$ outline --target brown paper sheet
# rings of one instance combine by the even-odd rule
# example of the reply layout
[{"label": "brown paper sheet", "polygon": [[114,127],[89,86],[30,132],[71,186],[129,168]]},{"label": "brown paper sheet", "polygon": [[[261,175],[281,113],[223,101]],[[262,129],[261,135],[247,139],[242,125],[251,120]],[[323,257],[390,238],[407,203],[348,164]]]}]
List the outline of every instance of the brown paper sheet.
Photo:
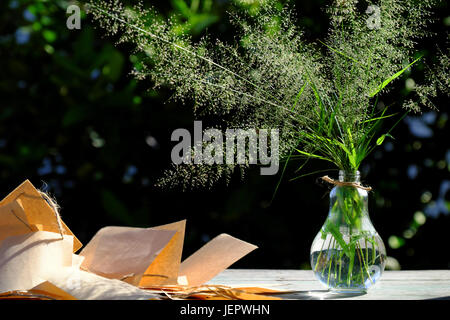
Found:
[{"label": "brown paper sheet", "polygon": [[[140,299],[156,298],[151,291],[170,287],[195,289],[208,281],[257,247],[226,234],[222,234],[212,240],[181,263],[181,259],[186,225],[186,220],[151,228],[109,227],[101,228],[79,255],[72,253],[80,248],[81,244],[63,222],[58,219],[53,209],[34,186],[27,180],[0,202],[0,296],[6,298],[16,295],[21,296],[24,290],[28,292],[27,298],[42,297],[62,299],[106,299],[123,298],[127,294]],[[190,294],[198,294],[198,298],[213,299],[222,297],[231,298],[237,296],[250,298],[258,293],[250,291],[238,291],[220,286],[206,286],[200,292],[190,291]],[[143,290],[138,287],[152,289]],[[182,296],[186,293],[177,292]]]},{"label": "brown paper sheet", "polygon": [[209,242],[185,260],[182,263],[180,267],[179,278],[187,280],[187,285],[192,286],[198,286],[203,284],[210,280],[241,258],[257,248],[256,246],[226,234],[221,234]]},{"label": "brown paper sheet", "polygon": [[157,257],[172,238],[176,232],[171,230],[159,230],[139,228],[123,227],[106,227],[101,229],[83,249],[79,255],[85,258],[81,266],[82,269],[95,273],[106,278],[123,280],[127,278],[134,278],[139,282],[140,278],[136,278],[143,275],[153,260]]},{"label": "brown paper sheet", "polygon": [[150,292],[157,293],[163,293],[170,299],[188,299],[211,300],[281,300],[281,298],[274,295],[281,295],[294,292],[292,291],[282,291],[264,288],[254,287],[233,287],[221,285],[205,285],[193,287],[188,287],[172,285],[168,286],[163,286],[145,289]]},{"label": "brown paper sheet", "polygon": [[[44,198],[39,193],[29,180],[26,180],[0,202],[0,207],[14,202],[16,200],[20,200],[28,221],[30,225],[42,225],[45,231],[59,233],[59,227],[53,210]],[[62,226],[65,235],[69,235],[74,237],[73,248],[74,253],[82,247],[81,242],[77,239],[67,226],[61,221]]]},{"label": "brown paper sheet", "polygon": [[59,300],[77,300],[77,299],[65,291],[51,283],[47,281],[45,281],[30,290],[31,294],[47,296],[47,297]]},{"label": "brown paper sheet", "polygon": [[176,233],[166,246],[151,264],[145,272],[139,284],[140,287],[146,287],[158,285],[176,284],[180,267],[186,226],[186,220],[151,228],[154,230],[171,230],[176,231]]},{"label": "brown paper sheet", "polygon": [[30,225],[25,212],[21,204],[20,200],[15,200],[7,205],[0,206],[0,244],[5,239],[11,236],[21,235],[37,231],[35,226]]}]

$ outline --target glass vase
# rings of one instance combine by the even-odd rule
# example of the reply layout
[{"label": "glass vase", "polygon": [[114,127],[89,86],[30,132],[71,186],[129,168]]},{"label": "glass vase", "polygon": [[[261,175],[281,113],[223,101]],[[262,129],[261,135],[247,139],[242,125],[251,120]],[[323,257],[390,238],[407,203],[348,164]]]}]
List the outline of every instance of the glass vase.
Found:
[{"label": "glass vase", "polygon": [[368,192],[358,187],[360,180],[360,172],[351,173],[339,171],[339,181],[330,193],[330,207],[328,216],[324,224],[312,243],[310,259],[313,272],[320,282],[333,292],[344,292],[363,293],[377,282],[384,271],[386,260],[386,250],[382,240],[373,226],[368,213]]}]

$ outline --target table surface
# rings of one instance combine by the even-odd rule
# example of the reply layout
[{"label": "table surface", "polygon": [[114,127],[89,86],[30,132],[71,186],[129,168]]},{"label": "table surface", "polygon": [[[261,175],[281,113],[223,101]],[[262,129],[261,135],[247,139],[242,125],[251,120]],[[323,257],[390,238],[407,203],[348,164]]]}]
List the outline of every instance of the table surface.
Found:
[{"label": "table surface", "polygon": [[286,294],[279,296],[285,299],[306,300],[328,299],[361,300],[412,300],[441,299],[450,300],[450,270],[429,270],[407,271],[385,271],[380,279],[373,287],[369,289],[367,294],[334,294],[327,291],[316,279],[312,271],[302,270],[276,270],[254,269],[229,269],[224,271],[209,282],[208,284],[224,285],[236,287],[237,286],[254,286],[281,290],[296,291],[292,293]]}]

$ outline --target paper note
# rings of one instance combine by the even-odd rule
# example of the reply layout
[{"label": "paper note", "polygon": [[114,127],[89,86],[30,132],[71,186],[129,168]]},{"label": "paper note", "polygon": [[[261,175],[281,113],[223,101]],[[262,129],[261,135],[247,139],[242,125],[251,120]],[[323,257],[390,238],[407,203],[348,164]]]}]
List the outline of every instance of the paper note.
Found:
[{"label": "paper note", "polygon": [[257,248],[256,246],[226,234],[221,234],[209,242],[181,263],[179,276],[185,276],[190,287],[191,286],[197,286],[207,282],[241,258]]},{"label": "paper note", "polygon": [[154,230],[169,230],[176,231],[176,233],[162,251],[154,260],[145,272],[139,283],[139,287],[146,287],[158,285],[176,284],[180,266],[182,255],[186,224],[186,220],[151,228]]},{"label": "paper note", "polygon": [[49,283],[50,282],[59,288],[77,299],[84,300],[146,300],[159,298],[160,296],[119,280],[105,278],[98,275],[87,272],[74,268],[65,268],[61,271],[49,277]]},{"label": "paper note", "polygon": [[0,244],[5,239],[11,236],[21,235],[37,231],[35,226],[30,225],[25,212],[21,204],[20,200],[16,200],[6,205],[0,206]]},{"label": "paper note", "polygon": [[30,290],[30,293],[47,296],[58,300],[75,300],[77,299],[65,291],[58,287],[48,281],[45,281]]},{"label": "paper note", "polygon": [[[45,232],[46,231],[59,233],[58,222],[56,218],[55,213],[44,198],[40,195],[36,188],[32,185],[30,181],[26,180],[6,197],[0,202],[0,206],[6,205],[16,200],[20,200],[28,221],[29,225],[42,225]],[[74,237],[73,248],[74,253],[82,247],[81,242],[77,239],[67,226],[61,221],[62,228],[64,234]]]},{"label": "paper note", "polygon": [[141,228],[121,227],[105,227],[99,231],[80,253],[85,259],[81,265],[81,269],[92,272],[107,278],[123,280],[130,277],[142,276],[152,262],[173,237],[177,231],[167,230],[158,230]]},{"label": "paper note", "polygon": [[56,273],[63,268],[72,265],[72,260],[73,236],[64,236],[64,241],[59,234],[45,231],[41,231],[23,235],[13,236],[7,238],[0,244],[0,293],[17,290],[28,290],[38,285],[48,278],[52,273]]},{"label": "paper note", "polygon": [[[79,255],[73,253],[83,246],[56,214],[50,200],[45,197],[27,180],[0,202],[0,298],[16,297],[58,299],[151,299],[157,297],[154,293],[163,288],[189,288],[195,291],[178,292],[181,298],[185,293],[196,294],[204,298],[213,298],[218,293],[208,289],[194,290],[258,247],[223,233],[212,240],[181,263],[186,224],[186,220],[151,228],[107,227],[100,229]],[[221,298],[227,292],[230,299],[241,293],[221,287]],[[257,293],[245,292],[249,296]]]}]

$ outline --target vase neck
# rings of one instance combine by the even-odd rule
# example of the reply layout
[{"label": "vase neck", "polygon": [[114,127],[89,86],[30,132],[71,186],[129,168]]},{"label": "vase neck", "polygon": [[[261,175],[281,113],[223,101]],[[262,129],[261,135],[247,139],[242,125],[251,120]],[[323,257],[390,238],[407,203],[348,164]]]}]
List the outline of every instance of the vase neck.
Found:
[{"label": "vase neck", "polygon": [[[347,230],[354,230],[351,232],[356,232],[356,230],[373,232],[373,227],[369,218],[368,205],[368,194],[366,190],[350,186],[342,186],[336,185],[330,193],[330,208],[328,218],[334,225]],[[360,183],[360,176],[359,172],[347,173],[341,170],[339,176],[339,181],[341,182]]]},{"label": "vase neck", "polygon": [[358,171],[348,171],[340,170],[339,173],[339,182],[352,182],[359,183],[360,181],[360,172]]}]

